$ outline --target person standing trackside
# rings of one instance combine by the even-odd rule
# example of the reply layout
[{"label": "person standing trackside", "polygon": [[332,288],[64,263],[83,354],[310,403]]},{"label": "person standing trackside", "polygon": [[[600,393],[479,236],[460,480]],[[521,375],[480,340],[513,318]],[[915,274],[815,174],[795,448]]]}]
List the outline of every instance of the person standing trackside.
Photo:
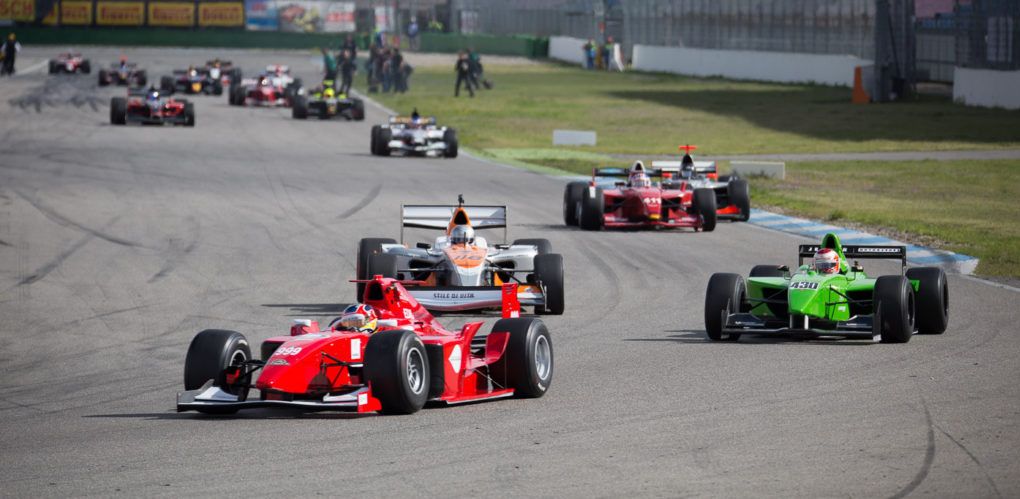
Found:
[{"label": "person standing trackside", "polygon": [[328,80],[332,82],[335,82],[337,78],[338,63],[332,54],[325,48],[321,48],[324,64],[324,71],[325,73],[324,80]]},{"label": "person standing trackside", "polygon": [[356,63],[349,50],[345,49],[339,65],[342,78],[342,82],[338,93],[345,95],[350,91],[352,85],[354,74],[357,72]]},{"label": "person standing trackside", "polygon": [[471,82],[471,65],[465,53],[462,50],[459,54],[458,59],[455,65],[455,70],[457,73],[457,78],[455,86],[455,97],[459,97],[459,92],[462,81],[464,83],[472,98],[474,97],[474,91]]},{"label": "person standing trackside", "polygon": [[416,17],[412,17],[407,27],[407,32],[410,50],[419,50],[418,36],[419,32],[419,27],[416,21]]},{"label": "person standing trackside", "polygon": [[8,39],[0,48],[0,53],[3,57],[2,64],[0,67],[0,75],[14,75],[15,71],[14,65],[17,52],[20,52],[21,48],[21,44],[16,41],[16,37],[14,33],[10,33]]}]

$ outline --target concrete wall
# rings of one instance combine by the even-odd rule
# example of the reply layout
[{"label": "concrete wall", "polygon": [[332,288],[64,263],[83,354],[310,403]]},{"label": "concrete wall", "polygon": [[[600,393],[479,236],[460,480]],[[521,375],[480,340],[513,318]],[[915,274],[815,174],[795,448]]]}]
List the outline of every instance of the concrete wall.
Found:
[{"label": "concrete wall", "polygon": [[584,39],[561,36],[551,36],[549,39],[549,46],[548,57],[554,59],[566,62],[579,64],[583,66],[585,62],[585,56],[583,51],[583,47],[588,41]]},{"label": "concrete wall", "polygon": [[860,59],[853,56],[753,51],[742,51],[635,45],[633,51],[633,69],[643,71],[656,71],[701,76],[719,76],[734,79],[797,83],[814,83],[853,87],[854,67],[873,63],[869,60]]},{"label": "concrete wall", "polygon": [[1020,109],[1020,71],[1002,71],[956,67],[954,73],[953,97],[956,102],[968,105],[988,107],[1000,107],[1013,110]]}]

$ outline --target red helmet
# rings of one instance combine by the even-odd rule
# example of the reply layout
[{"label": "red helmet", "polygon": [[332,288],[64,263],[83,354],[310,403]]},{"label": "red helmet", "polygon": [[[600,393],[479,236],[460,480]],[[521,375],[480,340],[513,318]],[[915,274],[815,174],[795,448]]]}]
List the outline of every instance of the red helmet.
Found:
[{"label": "red helmet", "polygon": [[832,274],[837,273],[840,268],[840,261],[839,256],[833,249],[823,248],[816,252],[813,259],[813,266],[816,271],[821,273]]}]

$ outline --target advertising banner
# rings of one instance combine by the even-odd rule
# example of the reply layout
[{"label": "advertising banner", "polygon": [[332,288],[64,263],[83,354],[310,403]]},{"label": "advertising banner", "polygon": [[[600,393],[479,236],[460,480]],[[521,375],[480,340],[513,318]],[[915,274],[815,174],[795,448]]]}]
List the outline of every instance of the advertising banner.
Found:
[{"label": "advertising banner", "polygon": [[194,3],[188,2],[168,2],[150,1],[148,4],[148,26],[155,26],[182,27],[193,27],[195,24],[195,7]]},{"label": "advertising banner", "polygon": [[245,6],[246,28],[249,30],[278,30],[278,12],[275,0],[245,0]]},{"label": "advertising banner", "polygon": [[327,4],[327,11],[324,29],[325,32],[353,32],[356,30],[355,17],[355,6],[354,2],[331,2]]},{"label": "advertising banner", "polygon": [[279,20],[279,31],[284,32],[315,33],[322,33],[325,28],[325,18],[328,7],[327,2],[315,1],[287,1],[277,1]]},{"label": "advertising banner", "polygon": [[135,2],[105,1],[101,0],[96,2],[96,24],[102,26],[140,26],[144,25],[145,19],[145,6],[144,2]]},{"label": "advertising banner", "polygon": [[8,21],[35,22],[35,0],[0,0],[0,20]]},{"label": "advertising banner", "polygon": [[244,3],[240,2],[200,2],[198,5],[198,27],[245,27],[245,22],[244,16],[245,12]]},{"label": "advertising banner", "polygon": [[90,0],[62,0],[60,3],[60,17],[59,21],[61,25],[91,25],[93,21],[93,2]]}]

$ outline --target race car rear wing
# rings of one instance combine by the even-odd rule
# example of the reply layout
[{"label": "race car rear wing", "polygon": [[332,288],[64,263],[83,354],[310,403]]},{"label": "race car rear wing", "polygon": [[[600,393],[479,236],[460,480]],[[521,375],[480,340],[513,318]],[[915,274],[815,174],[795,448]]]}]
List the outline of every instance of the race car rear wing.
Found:
[{"label": "race car rear wing", "polygon": [[[717,166],[715,161],[694,161],[693,173],[696,175],[717,173]],[[666,161],[653,161],[652,164],[653,168],[679,170],[682,166],[683,161],[677,161],[670,160]]]},{"label": "race car rear wing", "polygon": [[503,205],[408,205],[401,204],[401,241],[403,245],[404,233],[404,227],[409,227],[433,229],[447,229],[458,208],[462,208],[470,221],[471,228],[481,229],[504,228],[503,242],[507,240],[507,207]]},{"label": "race car rear wing", "polygon": [[[598,177],[628,177],[632,171],[630,168],[593,168],[593,178]],[[650,177],[662,177],[665,172],[675,176],[679,174],[680,168],[647,168],[643,171]]]},{"label": "race car rear wing", "polygon": [[[392,116],[388,119],[390,124],[407,124],[412,123],[412,117],[406,116]],[[423,125],[435,125],[437,120],[433,117],[422,117],[419,122]]]},{"label": "race car rear wing", "polygon": [[[901,265],[905,270],[907,259],[907,253],[906,246],[888,246],[866,245],[842,245],[843,256],[847,259],[897,259],[901,260]],[[820,245],[800,245],[798,252],[798,265],[803,265],[804,258],[810,258],[823,247]]]}]

